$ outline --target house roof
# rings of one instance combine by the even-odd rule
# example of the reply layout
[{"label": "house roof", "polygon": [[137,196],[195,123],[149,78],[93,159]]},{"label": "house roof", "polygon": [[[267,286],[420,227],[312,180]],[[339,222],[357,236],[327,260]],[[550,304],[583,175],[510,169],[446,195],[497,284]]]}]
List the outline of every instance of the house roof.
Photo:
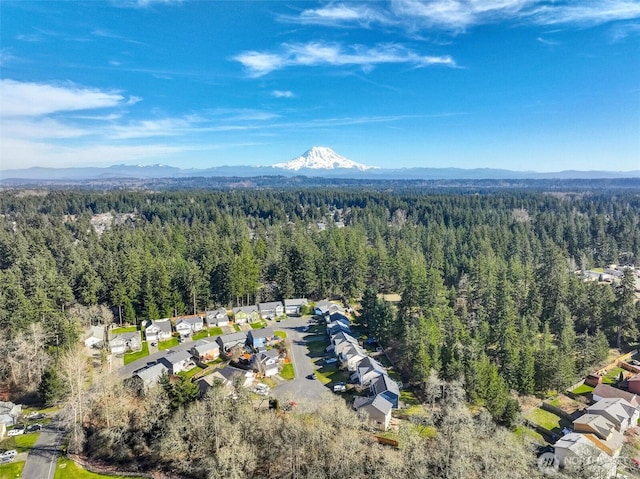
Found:
[{"label": "house roof", "polygon": [[393,407],[392,403],[382,396],[378,395],[377,396],[367,397],[358,397],[354,398],[353,408],[357,410],[361,408],[366,408],[370,407],[386,415],[391,411]]},{"label": "house roof", "polygon": [[343,307],[337,304],[326,300],[322,300],[314,304],[315,308],[321,311],[322,314],[344,311]]},{"label": "house roof", "polygon": [[588,426],[601,437],[606,439],[610,435],[611,431],[615,429],[615,426],[603,416],[597,414],[587,413],[577,419],[573,423],[574,425],[578,424]]},{"label": "house roof", "polygon": [[186,323],[190,325],[200,324],[204,321],[203,320],[200,316],[191,316],[187,317],[183,317],[178,319],[177,318],[176,325],[183,323]]},{"label": "house roof", "polygon": [[247,333],[243,332],[236,332],[220,336],[217,339],[221,341],[224,344],[230,342],[244,341],[247,337]]},{"label": "house roof", "polygon": [[265,338],[274,336],[274,332],[273,328],[267,327],[268,328],[254,329],[248,332],[250,333],[252,338]]},{"label": "house roof", "polygon": [[305,298],[295,298],[291,299],[285,299],[284,302],[285,307],[297,307],[308,304],[308,300]]},{"label": "house roof", "polygon": [[628,420],[633,416],[637,408],[623,398],[603,398],[593,405],[588,407],[587,411],[592,414],[606,414],[615,419],[618,423],[622,423],[623,421]]},{"label": "house roof", "polygon": [[601,383],[596,386],[592,393],[593,397],[608,398],[620,398],[624,399],[636,408],[638,405],[638,400],[636,395],[632,393],[625,391],[619,389],[609,385]]},{"label": "house roof", "polygon": [[361,361],[358,367],[358,372],[362,375],[368,372],[373,371],[377,372],[381,374],[386,374],[386,369],[379,362],[374,359],[370,357],[367,357]]},{"label": "house roof", "polygon": [[115,336],[111,339],[111,342],[118,341],[126,342],[132,339],[140,339],[140,335],[139,331],[134,331],[136,332],[127,332],[119,334]]},{"label": "house roof", "polygon": [[94,338],[96,338],[100,340],[104,340],[105,332],[105,327],[103,326],[91,326],[87,332],[85,339]]},{"label": "house roof", "polygon": [[233,312],[234,315],[240,312],[243,312],[248,314],[256,312],[258,312],[258,307],[255,305],[251,305],[249,306],[245,306],[233,308],[232,312]]},{"label": "house roof", "polygon": [[329,317],[331,322],[338,322],[342,323],[346,326],[349,327],[350,323],[349,318],[340,312],[332,312]]},{"label": "house roof", "polygon": [[586,456],[596,448],[595,444],[586,437],[591,434],[583,434],[574,432],[565,435],[556,442],[554,446],[557,449],[566,449],[571,451],[575,454],[581,456]]},{"label": "house roof", "polygon": [[333,341],[336,345],[341,342],[347,342],[353,344],[358,344],[358,341],[352,336],[347,332],[342,331],[340,332],[335,334],[332,338]]},{"label": "house roof", "polygon": [[262,311],[275,310],[279,305],[279,307],[283,307],[283,305],[281,301],[277,301],[275,302],[271,302],[259,303],[258,306],[259,310]]},{"label": "house roof", "polygon": [[152,321],[151,327],[152,326],[156,326],[159,330],[170,334],[172,331],[171,323],[169,319],[164,319],[162,320],[158,320]]},{"label": "house roof", "polygon": [[628,379],[628,382],[633,382],[640,381],[640,374],[637,374],[632,377]]},{"label": "house roof", "polygon": [[205,315],[207,319],[214,318],[215,318],[222,315],[223,316],[227,316],[227,310],[224,308],[219,308],[215,310],[206,311]]},{"label": "house roof", "polygon": [[366,351],[362,349],[359,345],[350,343],[340,354],[347,360],[353,357],[360,356],[364,358],[367,356]]},{"label": "house roof", "polygon": [[187,360],[191,358],[191,354],[186,351],[171,351],[161,358],[159,360],[164,360],[168,362],[172,365],[176,364],[182,361]]},{"label": "house roof", "polygon": [[191,349],[195,351],[199,354],[209,351],[213,349],[218,349],[219,351],[220,346],[215,340],[207,339],[202,339],[195,341],[195,346]]},{"label": "house roof", "polygon": [[167,372],[168,368],[164,364],[160,363],[157,363],[137,371],[135,375],[139,377],[146,383],[150,382],[161,376],[162,374]]},{"label": "house roof", "polygon": [[220,375],[226,380],[232,382],[234,377],[238,375],[246,376],[248,373],[253,374],[251,371],[249,371],[233,367],[234,366],[227,366],[216,371]]},{"label": "house roof", "polygon": [[399,388],[397,383],[393,380],[386,374],[382,374],[372,382],[372,387],[376,395],[388,391],[394,394],[399,397],[400,393]]}]

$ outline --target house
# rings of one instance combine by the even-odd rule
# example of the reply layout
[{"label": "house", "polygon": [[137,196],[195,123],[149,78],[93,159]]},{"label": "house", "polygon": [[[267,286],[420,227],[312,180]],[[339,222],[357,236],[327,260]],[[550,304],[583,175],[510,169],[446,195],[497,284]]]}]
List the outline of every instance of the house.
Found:
[{"label": "house", "polygon": [[338,355],[338,359],[340,360],[342,367],[346,368],[349,372],[355,372],[358,366],[363,360],[367,358],[367,354],[365,350],[356,344],[346,343],[348,345],[344,348],[341,348],[341,351]]},{"label": "house", "polygon": [[331,344],[327,347],[327,351],[334,351],[337,357],[347,348],[353,345],[358,345],[358,341],[349,334],[347,333],[340,332],[330,337]]},{"label": "house", "polygon": [[210,311],[206,311],[205,315],[208,326],[227,326],[229,323],[229,317],[226,308],[220,308],[215,310]]},{"label": "house", "polygon": [[377,361],[370,357],[368,357],[361,361],[357,367],[355,372],[351,376],[351,380],[358,382],[360,385],[367,386],[380,375],[386,375],[387,373],[386,369]]},{"label": "house", "polygon": [[554,453],[560,467],[569,470],[580,471],[582,477],[607,478],[615,477],[616,473],[616,454],[608,454],[606,446],[605,447],[596,435],[592,434],[583,434],[574,432],[565,435],[556,442],[554,446]]},{"label": "house", "polygon": [[141,335],[139,331],[129,332],[116,335],[109,342],[109,348],[112,354],[123,354],[128,351],[140,351],[142,347]]},{"label": "house", "polygon": [[6,401],[8,402],[0,402],[0,424],[9,425],[7,426],[15,425],[22,413],[22,406]]},{"label": "house", "polygon": [[292,316],[299,316],[301,313],[301,309],[303,306],[307,306],[308,302],[307,298],[296,298],[292,299],[284,299],[284,306],[285,314]]},{"label": "house", "polygon": [[338,304],[325,300],[321,300],[315,304],[315,314],[319,316],[323,316],[332,314],[337,312],[344,313],[344,308]]},{"label": "house", "polygon": [[217,370],[211,375],[215,379],[219,379],[227,387],[232,386],[236,380],[240,386],[246,388],[251,386],[255,378],[255,372],[241,369],[230,366],[227,366]]},{"label": "house", "polygon": [[398,385],[395,381],[390,378],[387,374],[384,374],[371,381],[370,390],[372,396],[382,396],[391,403],[394,409],[399,408],[399,401],[400,393]]},{"label": "house", "polygon": [[339,333],[344,333],[351,334],[351,330],[349,324],[342,321],[334,321],[327,324],[327,332],[329,336],[332,336]]},{"label": "house", "polygon": [[279,339],[276,337],[272,328],[264,328],[260,329],[250,330],[247,335],[247,345],[256,350],[261,347],[265,346]]},{"label": "house", "polygon": [[354,397],[353,410],[365,412],[368,416],[370,423],[380,430],[388,430],[391,418],[392,404],[382,396],[378,396],[374,397]]},{"label": "house", "polygon": [[631,393],[636,394],[640,394],[640,374],[638,374],[628,379],[628,391]]},{"label": "house", "polygon": [[194,342],[194,346],[190,350],[191,354],[201,362],[205,363],[214,360],[219,357],[220,353],[220,345],[214,340],[205,338]]},{"label": "house", "polygon": [[176,319],[175,326],[177,332],[182,336],[188,336],[193,333],[202,330],[203,326],[203,318],[197,315],[192,316],[182,317]]},{"label": "house", "polygon": [[602,416],[612,423],[617,430],[623,433],[628,428],[636,425],[640,415],[638,408],[622,398],[603,398],[593,405],[587,408],[588,413]]},{"label": "house", "polygon": [[262,318],[272,320],[284,314],[284,307],[281,301],[277,301],[275,302],[258,303],[258,307],[259,311]]},{"label": "house", "polygon": [[85,336],[84,343],[86,347],[91,348],[100,348],[104,342],[105,338],[105,326],[91,326],[87,332]]},{"label": "house", "polygon": [[151,341],[155,342],[160,341],[171,339],[172,333],[172,329],[171,322],[168,318],[161,320],[155,320],[150,322],[145,329],[145,337],[147,341]]},{"label": "house", "polygon": [[216,341],[220,347],[220,352],[227,352],[239,345],[244,345],[247,340],[247,334],[244,332],[237,332],[216,337]]},{"label": "house", "polygon": [[625,391],[606,384],[601,383],[596,386],[592,393],[592,397],[594,402],[600,401],[601,399],[608,398],[620,398],[624,399],[633,405],[633,406],[638,407],[639,403],[637,396],[634,393]]},{"label": "house", "polygon": [[252,323],[258,321],[260,318],[258,307],[254,305],[251,306],[237,307],[232,310],[235,322],[238,324]]},{"label": "house", "polygon": [[265,377],[270,377],[276,375],[279,370],[279,354],[277,350],[274,349],[253,354],[251,360],[252,369]]},{"label": "house", "polygon": [[175,375],[182,371],[185,371],[192,368],[194,366],[190,352],[184,351],[170,351],[158,360],[158,362],[164,364],[167,368],[170,373],[171,374]]},{"label": "house", "polygon": [[165,364],[161,363],[157,363],[139,370],[135,373],[133,377],[137,377],[141,381],[144,388],[147,389],[156,385],[159,381],[163,374],[167,374],[169,370]]}]

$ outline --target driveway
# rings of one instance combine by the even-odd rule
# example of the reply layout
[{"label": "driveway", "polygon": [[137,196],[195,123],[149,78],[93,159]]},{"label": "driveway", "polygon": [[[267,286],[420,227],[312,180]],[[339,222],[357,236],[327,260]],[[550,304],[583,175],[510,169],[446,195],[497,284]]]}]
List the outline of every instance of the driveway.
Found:
[{"label": "driveway", "polygon": [[22,479],[53,479],[56,468],[56,463],[60,444],[62,440],[64,433],[59,427],[60,422],[57,417],[53,417],[51,422],[43,428],[35,444],[28,454],[22,475]]},{"label": "driveway", "polygon": [[333,393],[317,379],[310,380],[305,377],[315,372],[316,366],[312,363],[312,358],[307,347],[307,343],[305,339],[308,335],[301,330],[309,323],[309,317],[303,318],[290,318],[278,323],[269,321],[269,326],[286,332],[291,344],[291,350],[295,376],[293,380],[279,386],[271,391],[271,395],[282,402],[295,401],[298,405],[298,410],[313,410],[321,403],[324,397]]}]

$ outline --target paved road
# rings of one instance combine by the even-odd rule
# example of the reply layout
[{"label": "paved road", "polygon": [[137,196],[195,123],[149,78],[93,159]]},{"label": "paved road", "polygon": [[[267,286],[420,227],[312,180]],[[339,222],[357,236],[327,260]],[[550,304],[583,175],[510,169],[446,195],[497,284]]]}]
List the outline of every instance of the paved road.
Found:
[{"label": "paved road", "polygon": [[293,400],[298,403],[298,409],[307,410],[313,410],[322,400],[323,396],[332,394],[329,389],[316,379],[312,380],[306,378],[306,376],[312,374],[317,368],[313,363],[307,345],[305,338],[309,336],[301,330],[309,323],[309,317],[302,318],[290,318],[279,323],[269,323],[274,329],[285,331],[291,342],[295,379],[279,386],[271,391],[271,395],[277,398],[282,402]]},{"label": "paved road", "polygon": [[44,427],[34,446],[28,454],[22,475],[22,479],[53,479],[55,474],[57,458],[60,444],[63,438],[64,432],[59,429],[59,422],[58,418],[54,417],[49,425]]}]

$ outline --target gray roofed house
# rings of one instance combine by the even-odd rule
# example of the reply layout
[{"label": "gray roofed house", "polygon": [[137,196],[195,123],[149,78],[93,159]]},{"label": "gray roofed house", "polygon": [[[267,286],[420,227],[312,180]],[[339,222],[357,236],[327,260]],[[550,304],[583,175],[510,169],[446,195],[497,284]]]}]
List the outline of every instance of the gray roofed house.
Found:
[{"label": "gray roofed house", "polygon": [[324,300],[315,303],[315,314],[320,316],[329,315],[337,312],[344,313],[344,308],[337,304],[330,301]]},{"label": "gray roofed house", "polygon": [[109,348],[112,354],[123,354],[128,351],[140,351],[142,346],[140,331],[135,331],[133,332],[128,332],[116,335],[109,341]]},{"label": "gray roofed house", "polygon": [[344,333],[351,334],[351,330],[349,325],[341,321],[335,321],[327,324],[327,332],[330,337],[340,333]]},{"label": "gray roofed house", "polygon": [[331,337],[331,344],[328,348],[328,350],[333,350],[337,356],[343,352],[343,351],[351,346],[360,344],[354,337],[347,333],[340,332],[335,335]]},{"label": "gray roofed house", "polygon": [[95,348],[101,347],[104,342],[105,338],[105,327],[101,325],[99,326],[91,326],[87,332],[85,336],[84,343],[86,347]]},{"label": "gray roofed house", "polygon": [[247,344],[254,349],[258,350],[257,349],[266,345],[278,339],[275,335],[273,328],[264,328],[260,329],[253,329],[247,332]]},{"label": "gray roofed house", "polygon": [[273,349],[264,352],[256,353],[252,356],[251,362],[254,369],[265,377],[269,377],[277,374],[279,370],[279,354],[277,350]]},{"label": "gray roofed house", "polygon": [[9,425],[7,426],[13,425],[17,423],[18,419],[22,413],[22,405],[16,404],[12,402],[0,402],[0,424]]},{"label": "gray roofed house", "polygon": [[162,375],[168,373],[168,369],[166,365],[162,363],[157,363],[137,371],[134,375],[138,377],[142,381],[144,388],[148,388],[153,386],[157,384],[160,379]]},{"label": "gray roofed house", "polygon": [[166,318],[167,319],[157,320],[151,321],[151,324],[147,325],[145,332],[145,337],[147,341],[162,341],[170,339],[172,335],[172,327],[170,319]]},{"label": "gray roofed house", "polygon": [[377,361],[370,357],[368,357],[361,361],[353,375],[351,377],[352,380],[356,381],[360,384],[365,386],[369,384],[380,375],[386,375],[387,373],[386,369]]},{"label": "gray roofed house", "polygon": [[370,387],[372,395],[376,396],[381,395],[391,403],[396,410],[399,406],[400,391],[397,383],[386,374],[382,374],[371,381],[371,385]]},{"label": "gray roofed house", "polygon": [[271,302],[259,303],[258,306],[259,311],[262,318],[272,320],[284,314],[284,307],[281,301]]},{"label": "gray roofed house", "polygon": [[306,298],[295,298],[291,299],[284,299],[284,307],[286,315],[300,315],[301,308],[309,303]]},{"label": "gray roofed house", "polygon": [[609,453],[606,447],[598,437],[593,434],[585,434],[573,432],[562,436],[554,445],[554,454],[559,464],[560,468],[570,468],[574,467],[582,472],[580,477],[587,477],[610,478],[616,476],[616,467],[615,452]]},{"label": "gray roofed house", "polygon": [[379,429],[383,430],[387,430],[389,426],[391,418],[392,405],[388,400],[381,396],[374,397],[354,397],[353,409],[357,411],[363,411],[367,413],[369,418],[369,421]]},{"label": "gray roofed house", "polygon": [[604,417],[613,424],[618,431],[623,432],[628,428],[637,424],[640,414],[637,407],[630,403],[626,400],[621,398],[604,398],[587,408],[587,413],[600,415]]},{"label": "gray roofed house", "polygon": [[189,365],[192,364],[192,357],[190,353],[184,350],[182,351],[172,351],[168,352],[164,357],[159,358],[158,362],[162,363],[167,367],[171,374],[175,375],[182,371],[190,369]]},{"label": "gray roofed house", "polygon": [[216,341],[220,347],[221,352],[226,352],[239,345],[244,345],[247,339],[247,333],[243,332],[236,332],[216,337]]},{"label": "gray roofed house", "polygon": [[197,315],[192,316],[182,317],[176,319],[176,331],[180,333],[181,335],[186,336],[194,332],[202,330],[203,326],[203,318]]},{"label": "gray roofed house", "polygon": [[224,326],[228,325],[229,321],[229,317],[226,308],[219,308],[215,310],[206,311],[205,315],[208,326]]},{"label": "gray roofed house", "polygon": [[204,338],[194,342],[194,346],[190,350],[190,351],[194,357],[198,358],[202,362],[208,362],[213,360],[219,357],[220,353],[220,346],[215,339],[211,338]]},{"label": "gray roofed house", "polygon": [[605,398],[620,398],[624,399],[636,407],[639,405],[638,398],[635,394],[619,389],[604,383],[599,383],[592,392],[592,397],[594,401],[598,401]]},{"label": "gray roofed house", "polygon": [[609,437],[612,431],[615,431],[615,426],[603,416],[596,414],[587,413],[573,421],[574,431],[585,433],[592,433],[605,440]]},{"label": "gray roofed house", "polygon": [[357,344],[349,343],[343,343],[347,345],[344,347],[340,347],[340,352],[337,354],[342,366],[346,367],[347,370],[354,373],[356,369],[360,362],[367,358],[367,354],[365,350]]},{"label": "gray roofed house", "polygon": [[231,366],[227,366],[221,369],[218,369],[213,373],[212,377],[221,379],[224,385],[228,387],[232,385],[236,377],[242,378],[240,381],[240,387],[247,387],[251,386],[255,377],[255,373],[253,371],[245,370],[237,368]]}]

